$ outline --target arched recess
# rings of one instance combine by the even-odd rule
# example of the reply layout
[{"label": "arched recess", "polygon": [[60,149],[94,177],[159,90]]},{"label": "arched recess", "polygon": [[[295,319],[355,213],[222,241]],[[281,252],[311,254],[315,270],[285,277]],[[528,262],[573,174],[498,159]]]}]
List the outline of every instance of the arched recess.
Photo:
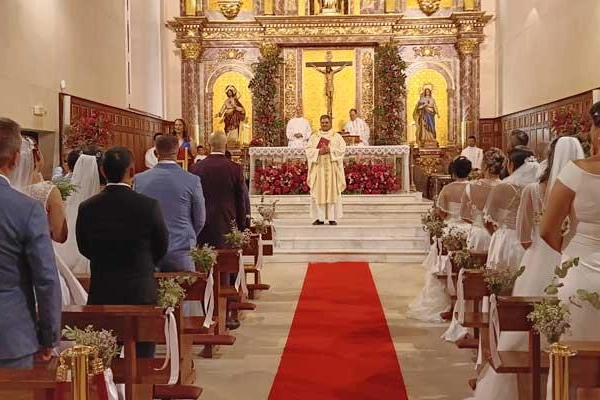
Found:
[{"label": "arched recess", "polygon": [[241,144],[249,144],[252,138],[252,97],[251,92],[248,87],[249,83],[253,76],[251,71],[247,67],[242,65],[231,64],[222,66],[214,71],[208,78],[205,88],[205,131],[209,133],[215,131],[224,131],[224,125],[221,118],[216,117],[226,99],[225,88],[229,85],[233,85],[238,92],[240,101],[245,109],[246,115],[246,120],[241,124],[240,131],[240,140]]},{"label": "arched recess", "polygon": [[406,70],[407,80],[406,78],[407,98],[406,106],[407,136],[407,142],[415,142],[416,125],[414,123],[413,114],[415,106],[418,101],[421,92],[425,86],[432,88],[433,96],[435,98],[440,114],[440,118],[436,120],[437,124],[436,129],[438,132],[437,137],[440,146],[453,145],[456,143],[456,128],[457,130],[456,109],[457,101],[456,96],[455,81],[449,68],[441,63],[428,61],[426,62],[416,62],[410,65]]}]

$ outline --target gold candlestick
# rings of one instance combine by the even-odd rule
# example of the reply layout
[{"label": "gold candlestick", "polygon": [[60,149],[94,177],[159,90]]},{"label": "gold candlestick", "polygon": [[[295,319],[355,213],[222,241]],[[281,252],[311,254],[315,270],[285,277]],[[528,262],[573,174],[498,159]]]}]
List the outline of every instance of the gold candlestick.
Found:
[{"label": "gold candlestick", "polygon": [[568,346],[566,346],[559,343],[555,343],[550,346],[550,359],[552,371],[552,400],[569,400],[569,358],[577,354]]}]

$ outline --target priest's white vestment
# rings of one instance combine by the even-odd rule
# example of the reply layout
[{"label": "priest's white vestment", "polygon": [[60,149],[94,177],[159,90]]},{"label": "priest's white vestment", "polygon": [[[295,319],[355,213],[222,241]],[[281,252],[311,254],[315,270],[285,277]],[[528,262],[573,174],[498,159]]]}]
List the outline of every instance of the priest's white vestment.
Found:
[{"label": "priest's white vestment", "polygon": [[[319,131],[312,134],[308,141],[306,148],[306,153],[308,165],[308,174],[307,183],[310,189],[311,205],[311,218],[316,218],[321,221],[336,221],[343,216],[341,196],[346,187],[346,183],[344,171],[343,162],[346,146],[345,142],[341,135],[331,130],[327,132]],[[322,138],[329,140],[330,153],[320,155],[317,147]]]},{"label": "priest's white vestment", "polygon": [[[286,129],[286,135],[288,139],[288,147],[297,148],[304,148],[307,140],[308,140],[312,132],[310,124],[308,120],[302,117],[296,117],[289,120]],[[299,139],[294,136],[299,133],[303,135]]]},{"label": "priest's white vestment", "polygon": [[472,147],[469,146],[462,150],[461,155],[467,158],[471,161],[472,165],[472,169],[481,169],[483,158],[483,150],[480,148],[474,146]]},{"label": "priest's white vestment", "polygon": [[370,131],[368,124],[362,119],[357,117],[355,120],[348,120],[344,126],[344,131],[348,132],[353,135],[356,135],[360,137],[360,145],[367,146],[369,145]]}]

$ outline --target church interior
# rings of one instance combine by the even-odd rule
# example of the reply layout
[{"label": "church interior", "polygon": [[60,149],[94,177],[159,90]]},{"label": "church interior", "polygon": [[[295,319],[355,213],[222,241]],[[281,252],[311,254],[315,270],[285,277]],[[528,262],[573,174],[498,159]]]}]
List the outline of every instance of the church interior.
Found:
[{"label": "church interior", "polygon": [[[62,300],[59,343],[49,361],[36,359],[33,369],[7,368],[2,360],[15,339],[0,331],[0,398],[75,400],[161,399],[252,400],[332,399],[489,400],[600,400],[600,213],[597,206],[600,171],[600,80],[594,48],[600,41],[594,22],[600,21],[599,0],[5,0],[1,4],[0,119],[14,120],[32,147],[36,175],[60,192],[70,243],[88,267],[71,266],[54,241],[59,279],[83,289],[83,299]],[[184,256],[192,259],[192,270],[150,268],[159,303],[85,303],[98,277],[74,235],[102,229],[69,221],[69,209],[78,210],[113,184],[103,164],[114,147],[130,149],[135,175],[125,185],[141,191],[141,176],[165,162],[177,163],[188,176],[200,175],[204,231],[218,213],[237,219],[203,182],[230,183],[206,176],[202,165],[216,154],[230,158],[243,188],[223,195],[243,197],[247,230],[227,229],[227,248],[207,249],[198,230]],[[71,182],[80,163],[69,164],[70,155],[97,157],[98,190],[83,199],[83,185]],[[0,244],[0,281],[12,282],[5,249]],[[177,137],[177,156],[170,159],[161,152],[165,137]],[[105,358],[104,334],[114,335],[118,351]],[[170,249],[180,222],[171,222],[164,208]],[[141,358],[140,343],[157,343],[154,357]],[[0,282],[0,309],[10,315],[11,303]],[[0,239],[9,242],[3,231],[12,223],[0,221]],[[51,224],[50,199],[41,200]],[[44,312],[32,299],[31,315]],[[19,189],[0,166],[0,176]],[[178,300],[161,308],[167,296]],[[0,147],[0,165],[8,157]],[[88,328],[111,334],[78,331]]]}]

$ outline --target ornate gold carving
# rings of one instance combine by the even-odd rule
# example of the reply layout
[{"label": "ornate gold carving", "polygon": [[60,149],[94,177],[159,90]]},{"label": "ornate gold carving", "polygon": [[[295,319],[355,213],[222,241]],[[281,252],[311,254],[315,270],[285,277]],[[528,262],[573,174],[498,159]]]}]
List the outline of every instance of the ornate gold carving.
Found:
[{"label": "ornate gold carving", "polygon": [[361,106],[361,114],[368,124],[372,126],[373,122],[374,96],[373,94],[374,90],[374,63],[372,54],[368,50],[362,54],[361,63],[362,74],[361,89],[361,95],[362,99]]},{"label": "ornate gold carving", "polygon": [[437,12],[440,6],[440,0],[418,0],[418,3],[421,10],[424,13],[428,16],[429,16]]},{"label": "ornate gold carving", "polygon": [[294,116],[295,112],[295,108],[297,101],[297,62],[295,49],[285,55],[284,74],[284,117],[286,121]]},{"label": "ornate gold carving", "polygon": [[183,60],[199,60],[202,51],[202,47],[200,43],[194,42],[185,42],[181,44],[182,56]]},{"label": "ornate gold carving", "polygon": [[262,56],[266,58],[274,56],[278,56],[281,51],[281,50],[276,44],[272,43],[271,43],[266,42],[262,43],[259,50],[261,55]]},{"label": "ornate gold carving", "polygon": [[478,46],[478,40],[476,39],[461,39],[457,42],[456,46],[458,50],[461,55],[470,55],[474,53]]},{"label": "ornate gold carving", "polygon": [[263,29],[259,27],[257,28],[222,27],[216,28],[211,27],[203,30],[202,34],[204,40],[223,40],[240,42],[238,41],[263,41]]},{"label": "ornate gold carving", "polygon": [[413,50],[416,57],[437,57],[441,56],[442,51],[442,47],[441,46],[437,46],[425,45],[426,46],[414,47],[413,46]]},{"label": "ornate gold carving", "polygon": [[416,165],[420,166],[424,171],[426,175],[431,175],[437,171],[437,169],[441,163],[440,157],[437,154],[432,156],[424,155],[419,156],[416,161]]},{"label": "ornate gold carving", "polygon": [[388,35],[392,34],[392,26],[388,25],[368,26],[358,24],[354,25],[346,25],[332,24],[330,25],[316,26],[312,25],[296,26],[267,26],[264,33],[268,36],[332,36],[355,35]]},{"label": "ornate gold carving", "polygon": [[399,36],[426,36],[424,37],[433,36],[454,36],[458,33],[458,28],[452,24],[442,24],[438,25],[428,24],[403,24],[398,26],[395,31]]},{"label": "ornate gold carving", "polygon": [[239,13],[243,4],[243,0],[219,0],[218,2],[219,8],[222,14],[228,19],[232,19],[236,17]]},{"label": "ornate gold carving", "polygon": [[217,55],[217,60],[221,62],[223,61],[232,60],[243,60],[247,50],[230,48],[231,49],[225,49],[219,50],[218,54]]}]

